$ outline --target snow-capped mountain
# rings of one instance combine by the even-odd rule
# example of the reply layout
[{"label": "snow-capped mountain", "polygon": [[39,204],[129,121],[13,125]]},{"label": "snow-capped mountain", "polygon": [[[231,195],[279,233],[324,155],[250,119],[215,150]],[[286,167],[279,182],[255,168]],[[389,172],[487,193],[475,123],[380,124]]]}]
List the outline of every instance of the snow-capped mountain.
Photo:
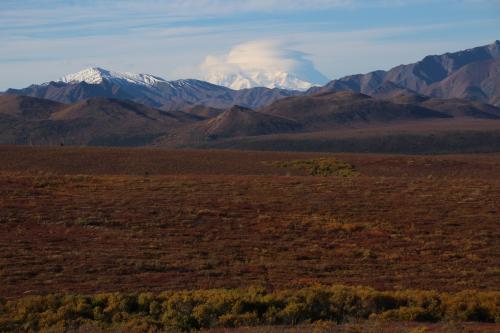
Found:
[{"label": "snow-capped mountain", "polygon": [[168,81],[156,76],[145,74],[123,73],[104,69],[96,67],[85,69],[76,73],[67,75],[57,80],[38,85],[34,85],[21,89],[9,89],[6,93],[42,98],[64,103],[73,103],[95,97],[100,97],[129,100],[152,107],[170,111],[187,109],[195,105],[200,105],[223,109],[236,104],[252,108],[256,108],[267,105],[280,98],[298,94],[298,92],[278,89],[256,88],[248,90],[235,91],[226,87],[199,80],[191,79]]},{"label": "snow-capped mountain", "polygon": [[252,71],[248,72],[238,71],[240,72],[233,73],[213,72],[205,76],[204,79],[209,82],[236,90],[257,87],[278,88],[283,89],[304,91],[314,86],[320,86],[321,84],[306,81],[291,73],[281,71],[273,72]]},{"label": "snow-capped mountain", "polygon": [[58,80],[59,82],[70,83],[79,83],[84,82],[90,84],[100,84],[105,80],[111,82],[120,84],[121,83],[138,84],[148,86],[154,86],[160,83],[167,83],[167,81],[159,77],[148,74],[139,74],[124,72],[111,71],[97,67],[88,68],[78,72],[64,76]]},{"label": "snow-capped mountain", "polygon": [[313,86],[321,86],[330,80],[317,70],[307,54],[300,51],[289,49],[287,45],[275,40],[255,40],[233,46],[227,53],[212,55],[207,55],[199,67],[200,72],[204,80],[216,84],[225,86],[235,90],[261,87],[303,91],[307,90]]}]

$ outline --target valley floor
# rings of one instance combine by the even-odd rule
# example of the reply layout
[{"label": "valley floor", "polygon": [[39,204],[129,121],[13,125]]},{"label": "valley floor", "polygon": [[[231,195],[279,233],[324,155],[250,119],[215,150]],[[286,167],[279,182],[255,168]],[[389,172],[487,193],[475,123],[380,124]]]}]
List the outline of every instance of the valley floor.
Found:
[{"label": "valley floor", "polygon": [[[457,292],[464,290],[498,291],[500,284],[500,154],[423,156],[219,151],[3,146],[0,151],[0,296],[7,300],[46,293],[71,293],[126,292],[261,287],[271,290],[301,288],[315,284],[361,286],[390,291],[412,289]],[[340,176],[330,173],[331,165],[327,163],[327,176],[321,176],[300,165],[312,165],[321,169],[328,161],[342,161],[353,167],[353,172]],[[285,328],[266,332],[288,332]],[[244,329],[235,332],[258,332]]]}]

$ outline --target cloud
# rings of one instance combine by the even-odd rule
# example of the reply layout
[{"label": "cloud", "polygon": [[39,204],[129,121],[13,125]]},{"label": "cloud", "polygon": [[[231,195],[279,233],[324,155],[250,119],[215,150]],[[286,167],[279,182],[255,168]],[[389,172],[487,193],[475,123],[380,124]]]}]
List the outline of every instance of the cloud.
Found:
[{"label": "cloud", "polygon": [[[488,43],[498,38],[496,32],[500,26],[497,16],[499,0],[168,0],[104,0],[0,0],[0,90],[48,81],[89,66],[98,66],[118,71],[141,72],[152,73],[168,79],[201,77],[199,64],[205,61],[213,69],[233,71],[245,66],[270,68],[277,67],[299,72],[303,69],[317,68],[331,78],[415,61],[427,54],[463,49]],[[253,43],[243,48],[231,47],[250,40],[260,40],[264,46]],[[250,63],[243,61],[243,54],[250,54]],[[268,39],[292,42],[288,45]],[[428,15],[428,9],[432,7],[432,15]],[[213,56],[205,60],[207,53]]]},{"label": "cloud", "polygon": [[135,29],[149,29],[160,28],[174,24],[198,24],[197,21],[225,18],[249,14],[265,14],[322,11],[343,8],[364,8],[398,6],[417,1],[437,1],[435,0],[281,0],[171,0],[167,1],[151,0],[138,1],[134,0],[84,0],[78,1],[56,0],[47,0],[43,1],[35,0],[2,0],[2,9],[0,13],[0,34],[15,35],[34,37],[44,37],[56,35],[74,36],[103,34],[126,34]]},{"label": "cloud", "polygon": [[94,24],[98,24],[103,27],[124,29],[148,26],[159,26],[170,23],[189,22],[201,19],[211,19],[249,13],[263,13],[301,11],[311,11],[321,9],[344,7],[349,6],[355,0],[212,0],[171,0],[167,1],[151,0],[138,1],[134,0],[84,0],[80,1],[50,0],[41,1],[35,0],[2,0],[2,9],[0,13],[0,26],[11,31],[15,29],[24,32],[36,29],[43,32],[64,31],[72,26],[76,26],[89,28]]},{"label": "cloud", "polygon": [[[225,78],[233,76],[240,76],[252,81],[251,86],[258,85],[262,85],[270,87],[279,87],[285,85],[275,80],[283,80],[283,75],[288,74],[296,81],[297,89],[303,88],[307,88],[307,83],[319,84],[323,84],[329,80],[316,69],[306,53],[291,49],[287,44],[281,41],[269,40],[257,40],[236,45],[230,49],[229,53],[222,55],[208,55],[200,67],[203,78],[220,83]],[[234,87],[238,85],[233,83]]]}]

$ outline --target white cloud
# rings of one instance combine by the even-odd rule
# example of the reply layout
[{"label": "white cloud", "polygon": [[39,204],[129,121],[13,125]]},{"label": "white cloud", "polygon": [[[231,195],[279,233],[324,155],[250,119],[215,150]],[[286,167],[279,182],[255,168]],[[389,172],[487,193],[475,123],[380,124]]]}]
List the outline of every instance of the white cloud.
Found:
[{"label": "white cloud", "polygon": [[237,89],[255,86],[261,86],[300,89],[307,89],[313,84],[324,84],[329,80],[316,69],[305,53],[290,49],[286,43],[272,40],[257,40],[235,45],[227,54],[215,56],[208,55],[200,67],[203,78],[214,83],[221,84]]}]

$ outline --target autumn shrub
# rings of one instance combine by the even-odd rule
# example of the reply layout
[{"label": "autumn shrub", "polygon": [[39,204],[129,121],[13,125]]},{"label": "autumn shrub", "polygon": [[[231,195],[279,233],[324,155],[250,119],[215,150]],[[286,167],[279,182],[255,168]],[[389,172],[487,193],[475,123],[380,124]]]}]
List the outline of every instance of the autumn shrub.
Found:
[{"label": "autumn shrub", "polygon": [[333,158],[318,158],[316,159],[273,162],[272,161],[271,165],[282,168],[288,168],[297,170],[301,170],[312,176],[327,176],[350,177],[356,176],[359,174],[352,165],[346,162]]},{"label": "autumn shrub", "polygon": [[480,293],[472,291],[464,291],[459,293],[448,296],[444,301],[444,315],[446,319],[460,321],[498,322],[500,322],[500,293]]},{"label": "autumn shrub", "polygon": [[420,307],[401,307],[401,308],[385,311],[380,314],[375,314],[371,316],[371,319],[378,319],[390,321],[428,321],[433,319],[433,315],[428,313],[426,310]]},{"label": "autumn shrub", "polygon": [[321,322],[337,323],[370,319],[389,321],[462,321],[499,322],[500,292],[480,292],[468,291],[452,294],[427,291],[388,291],[382,292],[363,287],[329,286],[317,285],[301,289],[266,292],[263,288],[237,289],[229,290],[225,289],[165,292],[160,294],[146,293],[132,294],[110,293],[90,295],[58,295],[32,296],[0,302],[0,332],[9,332],[51,330],[64,331],[81,327],[93,327],[135,330],[143,332],[169,330],[191,331],[205,328],[274,325],[294,325]]}]

